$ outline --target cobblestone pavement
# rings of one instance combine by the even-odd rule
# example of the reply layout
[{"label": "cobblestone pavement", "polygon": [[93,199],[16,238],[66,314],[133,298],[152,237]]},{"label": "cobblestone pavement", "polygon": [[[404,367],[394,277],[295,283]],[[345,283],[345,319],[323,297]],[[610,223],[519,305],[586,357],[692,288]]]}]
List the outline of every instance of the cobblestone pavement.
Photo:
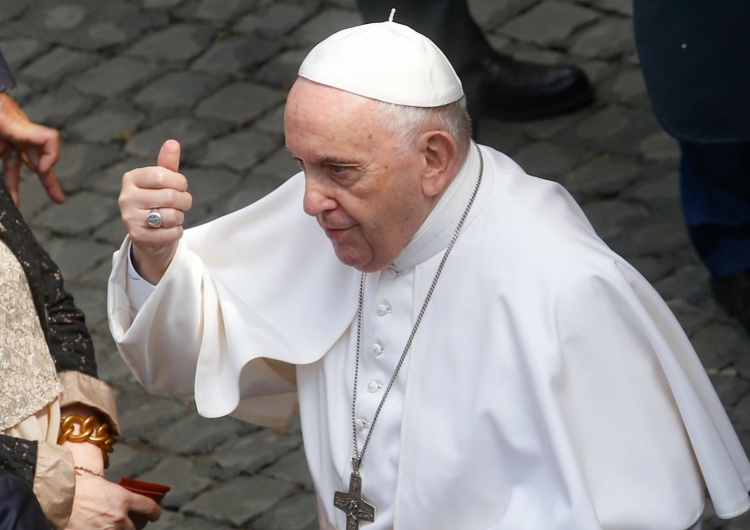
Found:
[{"label": "cobblestone pavement", "polygon": [[[149,528],[186,530],[243,528],[297,530],[317,528],[315,500],[296,425],[284,430],[264,430],[229,418],[210,420],[198,417],[192,404],[145,394],[117,355],[108,331],[105,311],[106,285],[111,255],[124,237],[116,202],[122,173],[130,168],[153,164],[161,142],[171,136],[183,142],[183,167],[196,203],[187,221],[195,225],[251,202],[269,192],[296,170],[284,151],[281,116],[286,90],[294,79],[298,64],[312,45],[337,30],[361,21],[352,1],[288,0],[0,0],[0,45],[21,84],[13,91],[33,119],[61,128],[65,146],[58,170],[69,198],[64,206],[51,205],[35,180],[22,185],[22,208],[39,238],[61,266],[79,305],[85,310],[96,341],[101,376],[116,388],[125,435],[113,455],[110,478],[126,475],[171,484],[162,519]],[[634,48],[630,0],[471,0],[471,7],[497,47],[520,58],[545,62],[572,62],[582,66],[598,88],[595,106],[562,118],[530,123],[483,122],[478,139],[511,155],[531,174],[560,181],[575,195],[604,239],[643,272],[669,303],[691,337],[744,442],[750,445],[750,416],[748,335],[716,306],[709,293],[706,272],[691,250],[682,224],[678,199],[676,144],[661,131],[650,109]],[[721,523],[706,510],[707,529],[750,529],[750,517]]]}]

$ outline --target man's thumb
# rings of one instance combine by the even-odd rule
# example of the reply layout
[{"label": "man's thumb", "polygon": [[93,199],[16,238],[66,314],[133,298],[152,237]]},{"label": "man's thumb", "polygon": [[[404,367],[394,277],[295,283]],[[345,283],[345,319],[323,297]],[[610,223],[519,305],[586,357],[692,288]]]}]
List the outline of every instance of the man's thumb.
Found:
[{"label": "man's thumb", "polygon": [[167,140],[161,147],[157,160],[157,165],[175,172],[179,171],[179,167],[181,148],[179,143],[175,140]]}]

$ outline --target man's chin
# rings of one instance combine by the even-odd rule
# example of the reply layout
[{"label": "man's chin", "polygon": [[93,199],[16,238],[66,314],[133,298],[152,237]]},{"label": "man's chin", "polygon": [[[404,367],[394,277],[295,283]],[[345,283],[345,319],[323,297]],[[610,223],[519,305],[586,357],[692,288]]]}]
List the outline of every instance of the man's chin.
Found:
[{"label": "man's chin", "polygon": [[351,252],[350,249],[339,249],[334,244],[334,250],[339,261],[346,265],[362,272],[373,272],[380,269],[372,266],[372,256],[363,256],[363,255]]}]

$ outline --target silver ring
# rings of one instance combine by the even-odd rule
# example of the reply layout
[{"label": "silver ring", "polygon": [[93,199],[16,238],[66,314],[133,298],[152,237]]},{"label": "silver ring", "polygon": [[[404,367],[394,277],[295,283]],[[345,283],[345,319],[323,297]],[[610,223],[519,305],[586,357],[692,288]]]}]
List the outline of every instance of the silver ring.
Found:
[{"label": "silver ring", "polygon": [[161,227],[162,223],[162,217],[158,209],[152,209],[149,213],[146,220],[148,225],[153,228],[157,228]]}]

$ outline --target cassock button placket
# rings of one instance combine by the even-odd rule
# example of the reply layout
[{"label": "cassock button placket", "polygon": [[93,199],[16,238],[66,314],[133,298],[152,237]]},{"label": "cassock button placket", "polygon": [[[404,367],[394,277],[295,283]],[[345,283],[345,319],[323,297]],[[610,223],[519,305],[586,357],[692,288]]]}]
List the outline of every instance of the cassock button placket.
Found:
[{"label": "cassock button placket", "polygon": [[392,280],[396,279],[398,275],[396,271],[393,269],[387,269],[385,274],[387,279]]},{"label": "cassock button placket", "polygon": [[372,345],[371,349],[373,353],[377,356],[378,356],[382,355],[385,350],[384,349],[380,344],[376,343]]},{"label": "cassock button placket", "polygon": [[372,393],[378,392],[381,388],[382,386],[376,381],[370,381],[367,386],[368,391]]},{"label": "cassock button placket", "polygon": [[364,430],[368,428],[370,423],[363,419],[359,418],[355,419],[355,424],[358,430]]}]

